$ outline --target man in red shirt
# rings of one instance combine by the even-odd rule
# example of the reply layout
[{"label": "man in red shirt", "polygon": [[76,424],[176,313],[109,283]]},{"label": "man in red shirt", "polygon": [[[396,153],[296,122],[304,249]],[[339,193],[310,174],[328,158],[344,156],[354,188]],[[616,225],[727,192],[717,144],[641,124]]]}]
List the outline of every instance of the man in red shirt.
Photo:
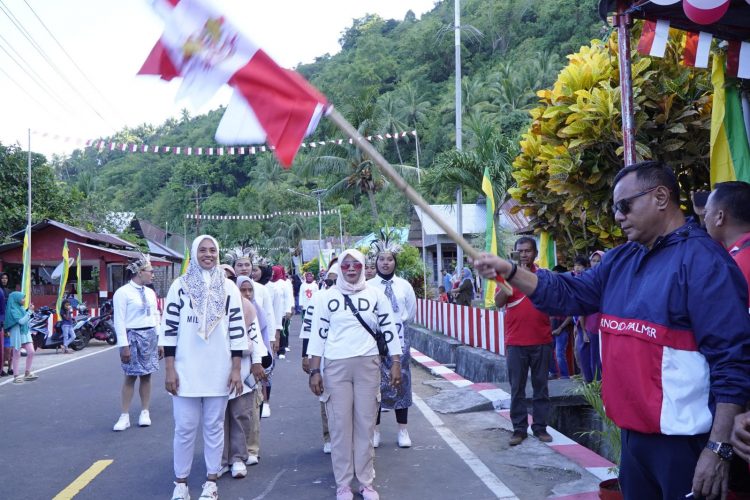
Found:
[{"label": "man in red shirt", "polygon": [[706,228],[711,237],[722,244],[730,253],[739,267],[746,280],[750,285],[750,184],[740,181],[730,181],[716,184],[707,201],[704,216]]},{"label": "man in red shirt", "polygon": [[[532,430],[534,434],[540,441],[551,442],[552,438],[546,429],[550,405],[547,381],[547,374],[550,361],[552,340],[550,319],[548,315],[536,309],[529,298],[515,288],[510,296],[498,287],[495,297],[497,307],[505,307],[505,330],[506,360],[511,391],[510,415],[514,431],[509,443],[512,446],[518,445],[527,437],[528,415],[526,404],[526,383],[530,369],[533,392],[532,415],[533,419]],[[517,266],[536,272],[534,261],[537,256],[537,248],[535,240],[529,237],[521,237],[516,241],[514,249],[520,254]],[[509,277],[515,273],[515,266]]]}]

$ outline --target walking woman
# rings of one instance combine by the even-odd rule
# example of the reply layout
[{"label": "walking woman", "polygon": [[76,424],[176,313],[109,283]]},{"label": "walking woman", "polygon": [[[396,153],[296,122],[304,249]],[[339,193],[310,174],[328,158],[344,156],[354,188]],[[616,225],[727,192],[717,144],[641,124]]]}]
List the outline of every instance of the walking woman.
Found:
[{"label": "walking woman", "polygon": [[[12,361],[12,368],[14,376],[13,382],[18,384],[35,380],[39,377],[31,371],[34,355],[34,348],[28,325],[30,318],[34,311],[34,305],[30,304],[28,311],[23,306],[25,295],[21,292],[12,292],[7,302],[4,323],[4,328],[10,335],[10,343],[13,350]],[[23,347],[26,351],[25,372],[23,376],[19,375],[18,368],[19,360],[21,356],[20,349]]]},{"label": "walking woman", "polygon": [[65,299],[62,303],[59,313],[61,320],[61,327],[63,338],[63,353],[69,355],[70,351],[68,348],[70,343],[75,339],[75,335],[73,331],[73,319],[72,312],[73,314],[72,306],[69,300]]},{"label": "walking woman", "polygon": [[224,418],[229,393],[242,394],[243,386],[240,371],[243,351],[250,349],[245,330],[245,322],[239,289],[224,276],[224,271],[219,268],[219,244],[210,235],[201,235],[194,240],[191,247],[191,258],[187,273],[172,283],[166,299],[159,345],[164,346],[166,365],[165,382],[166,390],[173,395],[173,412],[175,424],[173,448],[174,456],[175,487],[172,500],[189,500],[187,480],[191,470],[195,441],[201,419],[207,477],[200,499],[218,499],[216,480],[221,467],[224,438]]},{"label": "walking woman", "polygon": [[[351,483],[356,475],[360,485],[360,492],[365,500],[376,500],[380,497],[373,487],[374,472],[374,451],[372,439],[378,407],[381,357],[372,332],[379,330],[384,334],[392,364],[391,383],[397,387],[401,381],[400,357],[401,347],[398,335],[399,322],[392,310],[390,302],[382,292],[366,285],[363,267],[365,259],[361,252],[351,249],[343,252],[339,261],[340,272],[335,287],[322,293],[313,314],[312,333],[307,352],[311,356],[309,385],[314,394],[324,396],[331,438],[331,453],[334,476],[337,486],[337,500],[353,500]],[[324,357],[326,366],[320,368]]]},{"label": "walking woman", "polygon": [[398,445],[402,448],[408,448],[412,444],[407,430],[408,416],[408,409],[412,403],[412,398],[410,364],[410,355],[411,335],[406,328],[406,322],[412,322],[416,315],[416,297],[413,289],[409,282],[395,275],[397,264],[397,256],[401,249],[400,245],[391,242],[386,238],[373,244],[377,256],[376,261],[377,276],[368,281],[368,285],[381,290],[389,300],[393,310],[401,325],[399,335],[402,347],[400,368],[401,372],[401,384],[397,386],[392,385],[389,376],[392,366],[389,358],[385,358],[381,366],[381,402],[376,422],[376,428],[373,439],[375,448],[379,447],[380,440],[380,433],[379,428],[382,409],[394,410],[399,429],[398,436]]}]

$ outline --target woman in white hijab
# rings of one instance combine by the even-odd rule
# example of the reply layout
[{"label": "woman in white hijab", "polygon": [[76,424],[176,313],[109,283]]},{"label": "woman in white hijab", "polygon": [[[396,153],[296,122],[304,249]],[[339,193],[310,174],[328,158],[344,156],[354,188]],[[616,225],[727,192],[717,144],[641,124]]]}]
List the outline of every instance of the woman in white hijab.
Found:
[{"label": "woman in white hijab", "polygon": [[[372,441],[379,400],[381,359],[375,339],[368,329],[384,333],[392,360],[391,383],[400,385],[401,375],[400,365],[401,347],[398,334],[400,320],[394,315],[390,301],[382,292],[366,285],[364,273],[364,256],[358,250],[345,250],[338,262],[339,272],[335,287],[322,292],[313,313],[311,335],[307,352],[311,357],[309,386],[314,394],[322,396],[326,406],[331,440],[331,453],[334,475],[337,485],[337,500],[352,500],[351,482],[356,476],[360,484],[360,492],[365,500],[376,500],[380,497],[373,487],[374,471],[374,450]],[[325,365],[321,374],[321,362],[324,357]]]},{"label": "woman in white hijab", "polygon": [[159,345],[164,346],[166,363],[165,385],[168,392],[173,395],[174,433],[174,468],[176,480],[172,500],[189,500],[187,481],[191,469],[195,439],[201,420],[207,476],[200,499],[218,498],[216,479],[221,467],[224,438],[224,416],[230,392],[242,394],[243,386],[240,372],[242,353],[249,348],[240,293],[237,287],[227,279],[219,265],[219,244],[210,235],[200,235],[194,241],[191,248],[191,259],[187,273],[173,282],[166,299]]}]

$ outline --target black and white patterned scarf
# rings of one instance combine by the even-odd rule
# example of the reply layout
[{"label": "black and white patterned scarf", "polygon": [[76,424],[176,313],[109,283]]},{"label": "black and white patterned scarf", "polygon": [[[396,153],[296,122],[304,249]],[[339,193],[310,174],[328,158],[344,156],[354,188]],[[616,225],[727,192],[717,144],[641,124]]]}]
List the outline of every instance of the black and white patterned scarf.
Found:
[{"label": "black and white patterned scarf", "polygon": [[[224,271],[219,267],[219,244],[211,235],[200,235],[192,242],[190,260],[187,272],[180,278],[182,287],[190,298],[193,310],[198,320],[198,335],[207,341],[212,332],[225,315],[225,303],[226,299]],[[198,246],[204,239],[210,239],[216,246],[217,250],[216,265],[210,270],[203,270],[198,261]]]}]

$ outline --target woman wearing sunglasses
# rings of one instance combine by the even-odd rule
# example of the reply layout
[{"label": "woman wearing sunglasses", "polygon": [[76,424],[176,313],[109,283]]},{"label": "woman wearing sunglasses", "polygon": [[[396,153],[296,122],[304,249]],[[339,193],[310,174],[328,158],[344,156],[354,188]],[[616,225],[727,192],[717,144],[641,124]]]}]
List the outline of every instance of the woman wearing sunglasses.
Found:
[{"label": "woman wearing sunglasses", "polygon": [[[311,357],[309,383],[311,390],[325,401],[331,437],[331,454],[334,474],[337,485],[337,500],[352,500],[351,482],[356,476],[360,484],[360,492],[365,500],[375,500],[380,497],[373,487],[374,473],[374,449],[372,440],[379,402],[381,356],[372,332],[381,331],[385,336],[392,365],[390,376],[392,385],[397,386],[401,384],[401,346],[398,334],[400,320],[393,312],[390,300],[380,291],[366,285],[364,271],[365,257],[360,251],[350,249],[343,252],[339,261],[339,273],[335,287],[321,293],[313,314],[311,334],[307,352]],[[326,366],[320,368],[324,357]]]}]

